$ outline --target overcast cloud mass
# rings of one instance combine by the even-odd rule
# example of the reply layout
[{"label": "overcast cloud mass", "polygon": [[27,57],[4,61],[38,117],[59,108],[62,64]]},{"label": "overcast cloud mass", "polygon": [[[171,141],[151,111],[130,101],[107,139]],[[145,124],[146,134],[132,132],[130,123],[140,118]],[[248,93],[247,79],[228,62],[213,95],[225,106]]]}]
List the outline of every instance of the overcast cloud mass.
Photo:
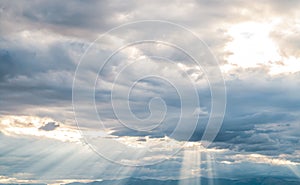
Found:
[{"label": "overcast cloud mass", "polygon": [[237,178],[269,176],[300,179],[300,26],[300,1],[261,0],[255,2],[194,0],[182,1],[152,1],[148,3],[139,1],[89,1],[76,0],[67,2],[57,1],[20,1],[0,0],[0,183],[50,183],[87,182],[99,179],[119,179],[129,177],[156,179],[179,179],[199,177],[216,178]]}]

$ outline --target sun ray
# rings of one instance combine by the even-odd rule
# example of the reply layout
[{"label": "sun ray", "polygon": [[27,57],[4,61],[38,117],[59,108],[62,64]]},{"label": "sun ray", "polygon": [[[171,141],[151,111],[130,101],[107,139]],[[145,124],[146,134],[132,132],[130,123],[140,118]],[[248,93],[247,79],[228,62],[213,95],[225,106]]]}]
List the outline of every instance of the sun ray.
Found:
[{"label": "sun ray", "polygon": [[191,185],[189,184],[201,185],[201,179],[200,181],[201,175],[201,154],[199,149],[197,148],[199,147],[193,147],[192,149],[188,148],[189,149],[186,148],[184,149],[183,154],[182,164],[180,174],[180,180],[179,185]]},{"label": "sun ray", "polygon": [[213,167],[213,162],[215,161],[212,161],[212,157],[211,156],[212,154],[207,152],[206,154],[207,170],[209,181],[208,184],[210,185],[214,185],[214,174],[216,169],[214,168]]}]

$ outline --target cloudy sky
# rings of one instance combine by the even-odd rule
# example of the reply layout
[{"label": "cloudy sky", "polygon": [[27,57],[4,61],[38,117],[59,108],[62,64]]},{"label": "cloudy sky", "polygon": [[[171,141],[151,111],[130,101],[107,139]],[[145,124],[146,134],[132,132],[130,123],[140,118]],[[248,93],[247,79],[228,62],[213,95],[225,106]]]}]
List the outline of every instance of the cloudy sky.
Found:
[{"label": "cloudy sky", "polygon": [[300,34],[300,1],[266,0],[251,2],[233,0],[229,1],[190,0],[186,1],[152,1],[148,3],[137,1],[89,1],[76,0],[68,2],[54,1],[18,1],[0,0],[0,183],[23,183],[36,182],[57,183],[131,177],[158,179],[179,179],[195,177],[224,178],[237,178],[263,176],[277,176],[289,178],[300,178]]}]

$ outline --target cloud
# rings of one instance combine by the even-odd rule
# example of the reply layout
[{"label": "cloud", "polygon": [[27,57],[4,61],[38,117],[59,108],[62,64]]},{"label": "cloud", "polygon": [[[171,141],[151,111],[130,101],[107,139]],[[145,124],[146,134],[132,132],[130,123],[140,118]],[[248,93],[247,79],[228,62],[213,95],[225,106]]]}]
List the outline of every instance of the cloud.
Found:
[{"label": "cloud", "polygon": [[4,176],[0,176],[0,183],[3,184],[16,184],[14,183],[23,184],[44,184],[46,183],[51,185],[60,184],[67,184],[76,182],[77,183],[90,183],[95,181],[99,182],[103,180],[101,179],[92,179],[94,180],[88,179],[70,179],[52,180],[33,180],[21,179]]},{"label": "cloud", "polygon": [[50,122],[46,123],[43,127],[42,125],[39,129],[43,130],[48,131],[54,130],[55,128],[59,127],[59,124],[58,124],[54,122]]},{"label": "cloud", "polygon": [[[36,177],[58,177],[62,168],[59,163],[67,166],[64,175],[75,177],[111,178],[131,176],[132,169],[114,176],[116,167],[111,167],[106,171],[106,163],[94,156],[89,160],[92,155],[73,143],[80,144],[81,136],[76,129],[72,106],[72,85],[75,70],[81,56],[92,41],[106,31],[121,24],[145,19],[161,19],[181,24],[197,34],[202,40],[206,42],[220,63],[226,82],[228,99],[226,115],[222,127],[213,144],[202,154],[221,150],[219,158],[213,164],[219,172],[219,176],[243,176],[244,170],[253,167],[247,174],[266,174],[272,168],[277,170],[270,173],[277,175],[289,175],[288,165],[297,166],[299,162],[299,101],[299,34],[298,14],[299,2],[293,1],[230,2],[216,1],[182,1],[168,2],[154,1],[147,4],[135,1],[125,2],[91,1],[85,2],[77,0],[69,3],[54,1],[25,2],[1,1],[0,6],[0,87],[1,140],[1,172],[9,176],[22,171],[33,171]],[[93,137],[109,137],[98,130],[101,122],[104,126],[109,136],[128,146],[139,147],[146,143],[157,143],[166,138],[179,143],[185,142],[193,146],[200,143],[212,107],[209,83],[205,77],[205,72],[182,52],[160,43],[145,43],[125,48],[112,57],[100,72],[95,66],[106,59],[116,47],[129,40],[151,38],[156,33],[148,27],[131,27],[142,31],[138,32],[132,30],[109,36],[105,42],[97,43],[89,51],[89,63],[81,75],[85,77],[79,84],[78,90],[85,95],[77,100],[82,109],[75,115],[82,118],[79,122],[88,132]],[[177,178],[181,166],[181,155],[160,166],[143,168],[138,175],[146,177]],[[229,57],[244,49],[246,45],[236,45],[236,50],[225,48],[239,36],[255,46],[250,48],[251,57],[239,56],[237,64],[230,62]],[[188,37],[167,31],[170,41],[178,41],[179,45],[186,42],[191,49],[199,42]],[[96,83],[95,104],[86,104],[89,94],[89,85],[94,83],[99,72]],[[181,117],[184,125],[176,137],[165,137],[170,136]],[[185,137],[197,116],[201,116],[190,139]],[[139,80],[133,85],[139,77],[153,72],[158,75],[164,76],[167,80],[151,77]],[[259,41],[267,41],[273,45],[271,55],[264,51],[269,45],[262,46]],[[166,158],[167,148],[151,148],[161,153],[157,158]],[[195,84],[199,99],[193,98],[190,83]],[[191,114],[180,116],[183,103],[187,103],[185,110]],[[153,156],[142,156],[141,160],[149,162]],[[110,97],[113,91],[116,103],[114,108]],[[237,26],[240,30],[236,33],[229,32]],[[208,166],[201,171],[208,174],[210,170]],[[151,56],[165,56],[169,61]],[[81,164],[79,158],[87,163],[80,169]],[[48,150],[41,150],[49,145],[54,146]],[[255,43],[246,39],[256,37]],[[33,147],[21,147],[33,143]],[[163,122],[157,119],[164,116],[166,112]],[[258,30],[254,25],[263,25]],[[153,114],[155,119],[146,119]],[[126,124],[119,123],[121,117]],[[126,92],[132,86],[131,94]],[[144,125],[137,124],[144,119]],[[94,114],[95,106],[99,114]],[[35,163],[39,158],[43,163]],[[280,57],[272,58],[274,53]],[[156,126],[153,130],[144,130]],[[179,89],[185,93],[178,93]],[[171,31],[165,27],[160,28]],[[246,59],[250,65],[245,64]]]},{"label": "cloud", "polygon": [[60,123],[57,123],[53,120],[49,118],[43,118],[28,116],[1,116],[0,123],[1,133],[10,136],[20,137],[29,136],[41,138],[49,138],[57,140],[64,142],[81,142],[81,136],[77,128]]},{"label": "cloud", "polygon": [[299,98],[294,93],[298,91],[298,87],[296,82],[299,75],[298,73],[287,76],[279,76],[275,78],[271,78],[267,75],[258,74],[254,71],[240,71],[239,76],[227,81],[227,94],[228,99],[226,115],[221,129],[212,146],[218,146],[222,148],[229,148],[236,151],[251,152],[274,156],[278,156],[281,154],[290,154],[299,150],[298,144],[300,135],[293,131],[297,130],[299,126],[296,121],[299,119],[299,106],[297,103]]},{"label": "cloud", "polygon": [[249,155],[236,155],[232,158],[236,161],[235,162],[245,161],[249,162],[250,161],[256,163],[262,163],[274,165],[299,165],[299,163],[293,162],[288,160],[282,159],[271,158],[269,157],[257,154],[251,154]]}]

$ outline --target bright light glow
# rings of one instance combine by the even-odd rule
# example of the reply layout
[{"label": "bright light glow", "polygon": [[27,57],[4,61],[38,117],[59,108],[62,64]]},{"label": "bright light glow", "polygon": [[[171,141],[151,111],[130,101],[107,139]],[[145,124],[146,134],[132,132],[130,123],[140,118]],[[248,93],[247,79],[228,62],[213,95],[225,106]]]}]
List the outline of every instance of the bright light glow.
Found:
[{"label": "bright light glow", "polygon": [[270,75],[276,75],[284,73],[294,73],[300,71],[300,59],[293,56],[282,56],[277,43],[270,37],[270,33],[275,29],[275,25],[278,24],[278,20],[274,21],[269,23],[247,22],[241,23],[233,26],[228,30],[228,34],[232,37],[232,41],[225,46],[225,50],[231,53],[226,59],[228,63],[222,66],[221,69],[224,73],[228,73],[228,72],[237,68],[247,68],[262,67],[268,70]]},{"label": "bright light glow", "polygon": [[[190,184],[201,185],[201,182],[199,177],[201,177],[201,157],[200,148],[198,147],[196,147],[192,149],[185,149],[183,152],[183,159],[180,174],[180,179],[179,185],[188,185]],[[196,178],[194,179],[188,179],[190,178]],[[195,180],[196,182],[193,181]],[[192,181],[194,182],[189,182]]]},{"label": "bright light glow", "polygon": [[294,73],[300,71],[300,59],[297,58],[293,56],[290,57],[285,59],[280,63],[274,63],[270,69],[270,72],[268,72],[272,75],[275,75],[283,73]]},{"label": "bright light glow", "polygon": [[208,184],[210,185],[214,185],[214,181],[215,175],[214,175],[217,169],[215,168],[214,167],[215,162],[216,161],[212,160],[211,154],[212,155],[211,153],[206,153],[207,170],[207,173],[209,180]]},{"label": "bright light glow", "polygon": [[235,25],[229,29],[229,34],[233,40],[226,45],[226,50],[233,53],[226,58],[230,64],[237,65],[243,67],[256,67],[260,64],[266,64],[271,61],[277,61],[281,59],[276,45],[269,36],[269,34],[272,28],[272,24],[267,24],[251,22],[246,22],[239,24]]}]

